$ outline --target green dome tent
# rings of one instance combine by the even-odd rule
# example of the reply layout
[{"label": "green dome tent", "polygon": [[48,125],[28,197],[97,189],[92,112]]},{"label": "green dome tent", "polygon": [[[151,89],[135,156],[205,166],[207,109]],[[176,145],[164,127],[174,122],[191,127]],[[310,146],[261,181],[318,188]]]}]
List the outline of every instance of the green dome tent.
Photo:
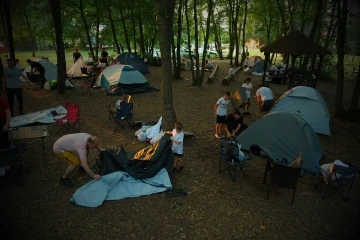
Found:
[{"label": "green dome tent", "polygon": [[321,94],[315,89],[311,87],[302,86],[298,86],[289,90],[280,97],[280,99],[272,109],[271,112],[282,111],[296,114],[298,115],[308,122],[315,132],[329,136],[331,135],[329,126],[330,116],[326,103]]},{"label": "green dome tent", "polygon": [[302,152],[302,163],[305,172],[317,175],[320,171],[319,161],[323,158],[324,152],[317,136],[308,122],[294,114],[285,112],[271,112],[262,118],[256,121],[245,130],[242,134],[237,137],[236,141],[241,144],[241,149],[249,151],[251,145],[255,144],[259,146],[276,162],[282,163],[284,158],[285,159],[290,162],[296,159],[300,152]]},{"label": "green dome tent", "polygon": [[138,71],[131,66],[127,65],[123,65],[119,64],[120,65],[112,65],[103,70],[99,76],[95,84],[96,86],[100,86],[107,89],[111,93],[115,95],[130,94],[153,91],[158,90],[150,85],[145,77]]}]

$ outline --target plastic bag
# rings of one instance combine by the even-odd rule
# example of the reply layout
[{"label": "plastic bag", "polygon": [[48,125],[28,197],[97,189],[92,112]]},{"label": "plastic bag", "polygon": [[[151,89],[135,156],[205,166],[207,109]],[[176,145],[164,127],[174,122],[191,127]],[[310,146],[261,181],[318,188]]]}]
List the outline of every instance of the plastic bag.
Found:
[{"label": "plastic bag", "polygon": [[245,154],[241,151],[241,144],[237,144],[238,146],[238,160],[240,160],[240,161],[244,159],[245,158]]}]

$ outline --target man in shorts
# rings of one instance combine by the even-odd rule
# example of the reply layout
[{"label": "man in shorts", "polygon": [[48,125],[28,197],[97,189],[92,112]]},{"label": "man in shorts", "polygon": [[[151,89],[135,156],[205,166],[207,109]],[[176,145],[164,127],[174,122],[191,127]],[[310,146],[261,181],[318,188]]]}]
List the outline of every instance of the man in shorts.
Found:
[{"label": "man in shorts", "polygon": [[264,116],[270,111],[274,104],[274,99],[275,97],[272,91],[267,87],[263,87],[262,84],[260,84],[258,85],[258,89],[256,92],[256,100],[260,108],[260,113]]},{"label": "man in shorts", "polygon": [[73,186],[73,183],[68,179],[68,175],[78,166],[81,165],[86,172],[94,179],[98,180],[101,176],[93,172],[88,165],[87,158],[90,151],[95,148],[101,151],[105,151],[99,147],[99,140],[96,136],[92,136],[86,133],[77,133],[75,134],[71,134],[65,135],[60,138],[54,143],[53,147],[53,151],[61,158],[66,161],[69,165],[65,172],[60,180],[60,184],[69,187]]},{"label": "man in shorts", "polygon": [[214,107],[214,115],[216,118],[216,130],[215,137],[217,138],[221,138],[225,136],[221,133],[223,126],[226,120],[227,110],[227,106],[229,102],[230,96],[231,98],[231,94],[228,90],[223,97],[219,98],[217,102]]}]

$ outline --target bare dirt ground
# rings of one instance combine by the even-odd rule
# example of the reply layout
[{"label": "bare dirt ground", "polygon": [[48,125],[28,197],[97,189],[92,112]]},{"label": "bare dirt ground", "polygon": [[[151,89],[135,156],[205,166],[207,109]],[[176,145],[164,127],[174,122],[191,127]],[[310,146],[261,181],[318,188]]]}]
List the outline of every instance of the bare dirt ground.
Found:
[{"label": "bare dirt ground", "polygon": [[[349,201],[345,203],[338,194],[323,200],[319,191],[313,188],[318,179],[314,176],[307,175],[299,182],[294,205],[290,205],[291,195],[289,191],[278,189],[271,190],[270,200],[266,200],[267,186],[262,184],[262,178],[265,165],[265,159],[254,158],[243,168],[249,177],[239,176],[233,183],[227,173],[218,174],[218,154],[220,140],[214,138],[214,125],[213,107],[218,98],[224,95],[227,90],[234,91],[240,86],[247,74],[239,73],[228,87],[221,85],[223,77],[228,73],[229,61],[214,61],[213,64],[219,64],[220,71],[214,84],[205,84],[210,73],[207,73],[202,88],[191,87],[191,75],[189,71],[182,71],[182,79],[173,81],[174,105],[178,120],[184,122],[184,130],[195,133],[195,137],[185,139],[184,148],[184,160],[186,165],[184,171],[174,176],[172,182],[174,187],[188,192],[188,197],[170,197],[160,194],[116,201],[108,201],[98,208],[90,208],[78,207],[69,201],[75,190],[87,182],[88,177],[84,172],[75,171],[70,177],[77,186],[70,189],[59,186],[59,179],[66,167],[65,163],[53,154],[52,145],[65,131],[55,135],[58,126],[47,125],[51,136],[45,139],[46,157],[44,165],[41,158],[41,141],[35,140],[29,142],[29,148],[24,157],[24,185],[18,185],[14,181],[18,176],[16,169],[12,170],[7,178],[0,178],[0,196],[1,202],[0,239],[351,239],[359,226],[360,181],[355,183]],[[96,91],[95,95],[81,95],[81,89],[68,90],[64,96],[57,95],[55,91],[33,90],[25,90],[25,112],[32,112],[62,105],[67,101],[78,102],[81,107],[81,130],[99,136],[104,147],[109,148],[120,145],[129,151],[137,151],[149,144],[138,141],[134,134],[137,129],[131,129],[127,126],[114,132],[115,124],[108,120],[108,103],[117,99],[115,96],[107,97],[103,91]],[[360,133],[359,123],[332,119],[331,124],[332,137],[318,136],[326,154],[325,162],[332,162],[336,159],[351,161],[360,165],[359,137]],[[152,120],[157,121],[161,115],[161,92],[133,94],[135,120],[144,121]],[[333,113],[335,90],[335,82],[322,81],[317,85],[328,105],[330,112]],[[161,88],[161,67],[150,67],[151,74],[145,76],[153,86]],[[286,85],[270,84],[277,98],[288,89]],[[253,103],[250,109],[252,116],[245,116],[245,123],[250,124],[256,120],[257,106]],[[344,93],[346,105],[348,105],[354,83],[346,82]],[[260,77],[252,76],[254,87],[260,82]],[[90,162],[94,163],[97,151],[90,153]]]}]

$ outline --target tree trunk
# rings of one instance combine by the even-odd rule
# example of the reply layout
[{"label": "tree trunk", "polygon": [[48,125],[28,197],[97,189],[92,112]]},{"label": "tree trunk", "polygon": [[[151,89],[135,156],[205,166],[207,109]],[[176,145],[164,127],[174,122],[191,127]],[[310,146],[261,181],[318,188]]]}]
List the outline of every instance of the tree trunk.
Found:
[{"label": "tree trunk", "polygon": [[[193,79],[193,86],[200,86],[199,79],[200,74],[199,73],[199,53],[198,51],[199,45],[198,22],[198,14],[197,7],[198,3],[197,0],[194,0],[193,3],[193,7],[194,25],[194,29],[195,47],[195,57],[196,65],[195,63],[196,68],[195,73],[195,79]],[[192,67],[192,71],[194,71],[193,69]]]},{"label": "tree trunk", "polygon": [[214,14],[211,14],[212,22],[212,26],[214,30],[215,40],[215,47],[221,61],[222,59],[223,61],[222,48],[221,42],[220,29],[218,32],[218,27],[215,21]]},{"label": "tree trunk", "polygon": [[87,39],[87,41],[89,45],[90,53],[92,57],[93,61],[95,58],[95,57],[93,49],[90,35],[89,31],[89,27],[86,20],[84,10],[83,4],[83,0],[80,0],[80,4],[79,9],[80,7],[81,18],[83,22]]},{"label": "tree trunk", "polygon": [[131,19],[133,34],[133,36],[134,40],[133,38],[134,44],[133,42],[134,46],[134,51],[136,54],[137,50],[136,37],[137,34],[136,31],[136,27],[134,13],[134,9],[133,0],[131,0]]},{"label": "tree trunk", "polygon": [[[309,37],[310,40],[314,40],[314,37],[316,32],[318,28],[319,23],[322,11],[323,4],[323,0],[317,0],[317,8],[315,16],[313,22],[312,27],[310,32]],[[307,67],[308,62],[310,57],[309,55],[305,55],[301,68],[302,71],[305,72]]]},{"label": "tree trunk", "polygon": [[124,32],[124,34],[126,41],[128,52],[131,52],[131,47],[128,34],[127,31],[126,25],[122,10],[121,6],[120,5],[119,9],[122,23]]},{"label": "tree trunk", "polygon": [[4,17],[5,16],[4,11],[4,4],[5,6],[4,2],[0,4],[1,10],[0,8],[1,14],[0,13],[1,17],[1,20],[3,28],[4,34],[7,42],[8,38],[8,37],[6,25],[6,21]]},{"label": "tree trunk", "polygon": [[32,29],[30,25],[30,22],[28,16],[27,11],[23,2],[22,0],[21,2],[24,14],[24,16],[26,21],[27,27],[29,31],[30,38],[30,42],[32,53],[32,57],[35,57],[35,49],[34,38]]},{"label": "tree trunk", "polygon": [[[204,79],[205,67],[206,56],[208,43],[210,28],[210,26],[211,14],[208,14],[206,22],[206,32],[204,36],[204,42],[203,55],[201,69],[202,69],[199,81],[200,86],[202,86],[203,80]],[[214,4],[213,0],[208,0],[208,13],[212,13]]]},{"label": "tree trunk", "polygon": [[[96,41],[96,50],[95,57],[94,61],[98,62],[99,46],[99,38],[100,28],[99,30],[100,26],[100,13],[99,8],[96,8],[96,31],[95,35]],[[95,0],[95,3],[96,5],[100,2],[97,0]]]},{"label": "tree trunk", "polygon": [[118,54],[120,54],[120,48],[117,40],[115,28],[114,21],[112,15],[111,8],[110,10],[110,6],[109,4],[107,10],[108,14],[108,18],[109,20],[112,33],[115,46]]},{"label": "tree trunk", "polygon": [[[356,78],[355,81],[356,81],[352,95],[351,100],[349,112],[354,113],[357,109],[360,93],[360,81],[359,76],[360,74],[358,73]],[[360,67],[360,63],[358,68],[359,69]]]},{"label": "tree trunk", "polygon": [[194,83],[195,75],[195,74],[193,70],[194,67],[192,54],[191,50],[191,46],[190,31],[189,19],[188,12],[188,7],[187,9],[188,4],[188,0],[185,0],[185,12],[187,27],[187,33],[188,37],[187,39],[188,45],[189,57],[191,70],[192,76],[192,80]]},{"label": "tree trunk", "polygon": [[162,125],[164,131],[168,131],[173,129],[174,124],[176,120],[176,115],[173,106],[172,86],[171,57],[171,47],[173,36],[173,23],[175,4],[175,0],[156,0],[155,3],[157,18],[158,29],[160,48],[162,59],[162,85],[161,89],[162,107]]},{"label": "tree trunk", "polygon": [[240,6],[240,2],[241,1],[237,0],[235,2],[235,15],[233,21],[233,32],[235,47],[235,60],[234,64],[235,66],[239,66],[239,45],[240,47],[239,38],[238,30],[239,16]]},{"label": "tree trunk", "polygon": [[9,50],[10,58],[15,59],[15,52],[14,48],[13,35],[11,19],[11,11],[10,13],[11,7],[11,0],[5,0],[3,4],[4,4],[4,13],[6,21],[6,26],[8,37],[8,46]]},{"label": "tree trunk", "polygon": [[246,55],[245,48],[245,35],[247,16],[247,12],[248,0],[244,0],[244,16],[242,30],[242,56],[240,66],[243,66],[246,56],[245,53]]},{"label": "tree trunk", "polygon": [[53,20],[55,31],[56,36],[57,56],[57,91],[60,95],[65,93],[66,68],[65,53],[65,51],[62,32],[61,9],[60,2],[62,0],[49,0],[51,9],[51,12]]},{"label": "tree trunk", "polygon": [[343,117],[343,97],[344,75],[344,65],[345,45],[346,31],[348,4],[348,0],[336,0],[337,4],[337,16],[338,30],[336,42],[337,52],[337,66],[336,64],[337,72],[336,97],[335,108],[335,117]]},{"label": "tree trunk", "polygon": [[181,78],[181,74],[180,72],[181,68],[181,64],[180,49],[181,45],[182,27],[182,16],[183,0],[179,0],[178,5],[178,11],[177,26],[177,40],[176,44],[177,52],[176,50],[177,63],[178,63],[176,68],[174,68],[173,78],[175,79],[179,79]]},{"label": "tree trunk", "polygon": [[146,52],[145,48],[144,39],[143,29],[142,14],[140,8],[139,10],[138,18],[139,22],[139,28],[140,42],[139,40],[140,50],[142,55],[146,53],[148,50]]}]

